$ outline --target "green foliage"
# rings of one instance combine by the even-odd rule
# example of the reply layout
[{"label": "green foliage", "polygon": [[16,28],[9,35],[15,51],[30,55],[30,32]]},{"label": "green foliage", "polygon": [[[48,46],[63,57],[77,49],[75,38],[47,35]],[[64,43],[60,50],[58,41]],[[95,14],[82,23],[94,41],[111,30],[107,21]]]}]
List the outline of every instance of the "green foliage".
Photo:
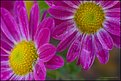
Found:
[{"label": "green foliage", "polygon": [[71,63],[67,63],[66,61],[66,57],[65,59],[67,51],[66,49],[64,52],[58,53],[58,55],[60,55],[64,58],[65,62],[64,66],[62,68],[55,70],[48,70],[47,74],[47,78],[50,79],[50,78],[56,80],[54,79],[59,80],[71,80],[69,79],[73,80],[82,79],[80,72],[81,72],[81,68],[77,66],[76,65],[76,61],[75,61]]},{"label": "green foliage", "polygon": [[46,1],[38,1],[40,9],[43,10],[48,9],[50,7],[44,2]]}]

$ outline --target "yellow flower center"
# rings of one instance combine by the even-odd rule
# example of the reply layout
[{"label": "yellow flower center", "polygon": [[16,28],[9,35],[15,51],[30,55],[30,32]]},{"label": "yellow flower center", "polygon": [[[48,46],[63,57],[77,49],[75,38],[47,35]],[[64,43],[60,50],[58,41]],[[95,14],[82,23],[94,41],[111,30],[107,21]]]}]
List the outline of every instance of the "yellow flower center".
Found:
[{"label": "yellow flower center", "polygon": [[28,42],[24,40],[20,42],[12,49],[10,56],[9,57],[10,68],[11,67],[15,74],[20,75],[25,75],[30,72],[32,72],[33,68],[33,66],[34,66],[36,61],[38,57],[37,51],[33,42],[31,41]]},{"label": "yellow flower center", "polygon": [[79,30],[84,33],[91,34],[97,32],[97,29],[98,31],[101,27],[102,29],[102,23],[103,23],[105,19],[105,15],[103,10],[102,7],[101,7],[98,5],[94,3],[90,2],[86,2],[82,4],[81,4],[78,9],[77,9],[75,14],[74,17],[75,22]]}]

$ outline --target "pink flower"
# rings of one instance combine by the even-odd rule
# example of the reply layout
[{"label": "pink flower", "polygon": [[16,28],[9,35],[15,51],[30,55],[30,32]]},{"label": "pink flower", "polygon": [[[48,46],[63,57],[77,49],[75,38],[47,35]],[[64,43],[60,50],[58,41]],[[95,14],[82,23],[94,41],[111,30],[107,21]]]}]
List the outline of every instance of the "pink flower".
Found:
[{"label": "pink flower", "polygon": [[49,0],[51,1],[46,1],[46,2],[50,7],[48,11],[49,12],[51,16],[55,18],[56,25],[57,26],[52,29],[52,34],[53,38],[54,38],[62,41],[57,45],[57,51],[60,52],[64,51],[68,46],[69,48],[67,55],[67,61],[69,62],[73,62],[76,58],[77,60],[77,65],[81,65],[84,69],[89,69],[92,65],[96,56],[100,62],[100,63],[104,64],[108,62],[109,58],[109,50],[110,50],[115,46],[119,48],[120,48],[120,2],[118,1],[97,1],[99,0],[93,1],[78,1],[80,0],[74,1],[59,1]]},{"label": "pink flower", "polygon": [[62,58],[62,57],[55,55],[56,53],[56,47],[49,43],[50,37],[50,28],[54,26],[54,22],[52,18],[44,18],[43,16],[44,20],[40,23],[39,24],[40,14],[39,7],[37,3],[35,3],[32,7],[30,14],[30,22],[28,19],[27,10],[26,12],[25,4],[21,1],[17,2],[15,4],[16,19],[11,15],[9,11],[3,8],[0,9],[1,11],[1,16],[0,14],[1,22],[0,21],[1,28],[0,26],[1,32],[1,38],[0,40],[1,44],[0,48],[1,56],[1,80],[45,80],[46,76],[46,69],[49,69],[54,70],[59,68],[63,66],[64,65],[64,61]]}]

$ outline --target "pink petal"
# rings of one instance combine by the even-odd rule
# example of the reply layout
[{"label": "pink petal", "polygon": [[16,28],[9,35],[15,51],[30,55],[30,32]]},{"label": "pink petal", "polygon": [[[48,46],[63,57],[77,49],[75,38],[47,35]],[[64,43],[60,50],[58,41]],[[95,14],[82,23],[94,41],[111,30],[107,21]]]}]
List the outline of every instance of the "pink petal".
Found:
[{"label": "pink petal", "polygon": [[6,56],[8,57],[10,55],[8,54],[3,50],[2,50],[0,47],[1,57],[3,56],[7,57]]},{"label": "pink petal", "polygon": [[116,48],[121,48],[120,39],[121,41],[121,36],[117,36],[112,34],[110,34],[113,40],[114,44],[114,46],[118,47]]},{"label": "pink petal", "polygon": [[30,73],[27,79],[28,80],[34,80],[34,76],[33,72],[31,73]]},{"label": "pink petal", "polygon": [[42,20],[46,18],[48,13],[47,10],[45,10],[42,15],[41,21],[44,21]]},{"label": "pink petal", "polygon": [[[52,32],[52,36],[57,39],[63,39],[65,36],[64,37],[65,33],[69,33],[71,33],[66,31],[68,31],[72,28],[74,27],[74,22],[72,20],[68,20],[68,21],[63,22],[58,25],[55,25],[57,26],[53,28]],[[70,34],[66,34],[68,35]]]},{"label": "pink petal", "polygon": [[81,4],[80,0],[74,0],[76,1],[72,1],[72,3],[78,6]]},{"label": "pink petal", "polygon": [[59,43],[57,47],[57,51],[60,52],[64,51],[74,40],[76,37],[77,31],[74,31],[72,34],[65,38]]},{"label": "pink petal", "polygon": [[37,48],[38,48],[44,44],[49,42],[50,38],[50,32],[48,28],[44,28],[40,30],[39,30],[37,34],[36,34],[34,39],[37,46]]},{"label": "pink petal", "polygon": [[7,70],[5,71],[1,72],[3,71],[0,72],[1,76],[0,79],[3,80],[8,80],[13,74],[14,73],[10,70],[5,69]]},{"label": "pink petal", "polygon": [[67,57],[66,55],[67,61],[68,62],[72,62],[76,59],[79,54],[80,50],[80,42],[82,37],[80,36],[79,35],[78,39],[75,40],[71,45],[68,50]]},{"label": "pink petal", "polygon": [[120,24],[120,17],[106,17],[106,19],[104,23],[107,21],[112,22],[118,24]]},{"label": "pink petal", "polygon": [[17,19],[19,24],[19,28],[21,31],[22,37],[26,39],[29,39],[29,30],[28,17],[26,9],[24,2],[16,1],[15,6],[16,13],[17,15]]},{"label": "pink petal", "polygon": [[73,7],[68,5],[62,1],[48,1],[46,0],[46,2],[50,7],[55,6],[59,6],[69,9],[67,10],[75,11],[75,7],[74,9]]},{"label": "pink petal", "polygon": [[9,56],[10,52],[10,51],[7,50],[2,47],[0,47],[1,56]]},{"label": "pink petal", "polygon": [[110,8],[112,9],[105,10],[105,12],[120,12],[120,8]]},{"label": "pink petal", "polygon": [[0,36],[3,38],[5,38],[9,40],[13,43],[16,43],[16,41],[13,37],[9,30],[7,28],[3,20],[2,19],[1,17],[1,23],[0,21],[1,27],[2,28],[0,28],[2,33],[4,34],[0,34],[5,36],[6,37]]},{"label": "pink petal", "polygon": [[[7,37],[11,39],[16,41],[20,41],[20,34],[17,24],[15,20],[9,12],[10,11],[5,10],[7,9],[1,8],[1,24],[2,26],[1,27],[2,31],[6,34],[4,35],[9,35]],[[9,36],[10,34],[10,38]]]},{"label": "pink petal", "polygon": [[108,62],[109,58],[109,51],[103,48],[99,41],[97,37],[95,35],[94,39],[95,37],[94,41],[95,45],[95,49],[96,55],[98,59],[100,62],[100,63],[105,64]]},{"label": "pink petal", "polygon": [[46,78],[46,69],[44,64],[40,59],[37,64],[35,66],[34,72],[34,76],[35,80],[45,80]]},{"label": "pink petal", "polygon": [[[1,72],[3,72],[10,69],[9,62],[8,60],[2,60],[0,61],[1,63]],[[1,58],[2,58],[2,57],[1,56]]]},{"label": "pink petal", "polygon": [[79,7],[72,2],[74,1],[62,1],[71,7],[76,8],[77,8]]},{"label": "pink petal", "polygon": [[119,2],[117,1],[102,1],[101,5],[102,5],[104,9],[108,9],[114,6]]},{"label": "pink petal", "polygon": [[45,0],[46,4],[48,4],[48,6],[51,6],[49,7],[54,6],[54,1]]},{"label": "pink petal", "polygon": [[109,32],[115,35],[119,36],[121,32],[120,31],[120,24],[117,22],[113,22],[107,21],[104,25],[104,29],[105,29]]},{"label": "pink petal", "polygon": [[49,61],[55,54],[56,52],[56,47],[50,44],[46,44],[42,45],[40,48],[39,46],[38,52],[40,60],[41,59],[45,62]]},{"label": "pink petal", "polygon": [[51,28],[55,27],[55,23],[53,18],[49,17],[44,19],[42,20],[44,21],[40,22],[38,30],[40,30],[42,28],[47,28],[51,29]]},{"label": "pink petal", "polygon": [[9,56],[5,55],[7,56],[4,55],[3,57],[2,55],[0,60],[3,61],[8,61],[9,60]]},{"label": "pink petal", "polygon": [[113,41],[111,37],[108,33],[108,32],[103,29],[100,29],[100,30],[97,34],[98,39],[103,47],[104,49],[111,50],[113,46]]},{"label": "pink petal", "polygon": [[20,9],[21,7],[25,7],[24,1],[17,1],[16,0],[15,5],[14,7],[16,12],[17,8]]},{"label": "pink petal", "polygon": [[0,1],[1,5],[0,4],[1,7],[6,9],[13,14],[14,14],[14,7],[15,1],[12,1],[2,0]]},{"label": "pink petal", "polygon": [[15,46],[14,45],[14,43],[6,37],[6,36],[1,30],[1,36],[0,34],[1,40],[0,41],[4,41],[6,43],[11,47]]},{"label": "pink petal", "polygon": [[63,22],[66,22],[68,20],[62,20],[54,18],[53,18],[55,22],[55,25],[58,25]]},{"label": "pink petal", "polygon": [[66,8],[65,8],[58,6],[54,6],[52,7],[48,10],[51,16],[53,16],[55,18],[62,20],[72,19],[74,14],[71,12]]},{"label": "pink petal", "polygon": [[14,74],[13,76],[12,74],[12,78],[11,76],[9,80],[15,81],[13,80],[19,80],[20,76],[18,76]]},{"label": "pink petal", "polygon": [[118,3],[111,8],[120,8],[120,1],[118,1]]},{"label": "pink petal", "polygon": [[106,12],[106,17],[108,17],[119,18],[120,16],[120,12]]},{"label": "pink petal", "polygon": [[11,51],[13,47],[12,48],[11,44],[8,43],[2,40],[0,42],[1,43],[0,46],[5,49],[9,51]]},{"label": "pink petal", "polygon": [[55,1],[54,4],[56,6],[60,6],[66,8],[71,11],[74,12],[76,9],[62,1]]},{"label": "pink petal", "polygon": [[93,63],[95,58],[93,45],[92,44],[92,38],[93,37],[89,36],[86,35],[84,39],[83,41],[82,39],[83,43],[82,41],[82,45],[81,49],[82,47],[81,53],[79,57],[79,61],[81,62],[79,62],[83,68],[83,69],[87,70],[91,67]]},{"label": "pink petal", "polygon": [[32,38],[33,41],[35,33],[39,24],[40,14],[39,6],[36,2],[32,7],[31,9],[30,16],[30,20],[29,24],[30,30],[29,29],[30,33],[30,37]]},{"label": "pink petal", "polygon": [[60,56],[56,56],[56,54],[53,58],[46,63],[45,62],[46,68],[53,70],[55,70],[62,67],[63,65],[64,67],[64,61],[62,57]]}]

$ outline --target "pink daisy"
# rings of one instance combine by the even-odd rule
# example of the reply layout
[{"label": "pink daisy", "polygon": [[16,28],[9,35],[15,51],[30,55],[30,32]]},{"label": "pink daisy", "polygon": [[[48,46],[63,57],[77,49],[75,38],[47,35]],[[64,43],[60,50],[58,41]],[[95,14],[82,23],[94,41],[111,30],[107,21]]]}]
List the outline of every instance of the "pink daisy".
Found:
[{"label": "pink daisy", "polygon": [[30,14],[30,22],[27,15],[27,13],[24,2],[18,1],[20,2],[16,2],[15,5],[16,18],[15,18],[11,15],[9,11],[3,8],[0,9],[1,11],[0,15],[1,21],[0,23],[1,27],[0,26],[1,32],[1,37],[0,41],[1,45],[0,48],[1,56],[0,54],[1,60],[1,72],[0,70],[1,76],[1,80],[45,80],[46,76],[46,69],[49,69],[54,70],[59,68],[63,66],[64,64],[62,57],[55,55],[56,53],[56,47],[49,43],[50,37],[50,32],[49,28],[54,26],[54,22],[52,18],[44,18],[44,20],[40,23],[39,24],[40,13],[38,4],[36,3],[32,6]]},{"label": "pink daisy", "polygon": [[115,46],[119,48],[120,48],[120,2],[118,1],[98,1],[100,0],[92,1],[78,1],[80,0],[74,1],[56,1],[52,0],[50,1],[46,1],[46,2],[50,7],[48,11],[49,12],[51,16],[55,18],[56,25],[57,26],[53,28],[52,32],[52,36],[56,39],[61,40],[57,47],[57,51],[60,52],[64,51],[68,46],[69,48],[69,49],[67,53],[67,61],[69,62],[73,62],[76,58],[77,60],[77,65],[81,65],[85,70],[89,69],[92,65],[94,61],[95,57],[97,57],[100,62],[100,63],[104,64],[108,62],[109,58],[109,50],[110,50]]}]

